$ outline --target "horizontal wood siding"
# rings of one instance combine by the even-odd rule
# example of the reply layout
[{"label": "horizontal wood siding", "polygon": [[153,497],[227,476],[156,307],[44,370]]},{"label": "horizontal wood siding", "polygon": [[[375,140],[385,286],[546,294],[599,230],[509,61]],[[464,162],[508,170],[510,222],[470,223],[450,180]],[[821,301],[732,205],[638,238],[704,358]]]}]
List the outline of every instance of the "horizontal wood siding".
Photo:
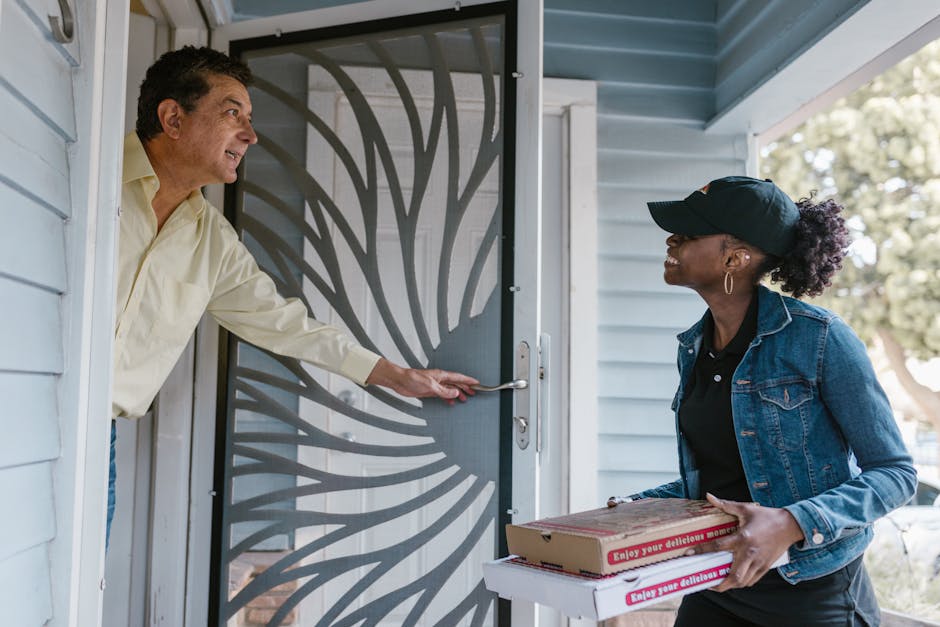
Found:
[{"label": "horizontal wood siding", "polygon": [[715,79],[716,114],[722,112],[779,71],[865,4],[868,0],[739,0],[735,2],[721,2],[717,19],[717,65]]},{"label": "horizontal wood siding", "polygon": [[598,107],[599,420],[598,504],[611,494],[626,494],[675,479],[678,471],[674,419],[670,406],[677,384],[675,335],[700,317],[705,307],[694,292],[665,285],[662,279],[666,234],[651,221],[645,202],[653,200],[682,198],[714,177],[744,173],[748,147],[744,135],[707,135],[701,130],[715,112],[714,83],[717,66],[717,31],[715,21],[721,3],[725,12],[730,10],[729,2],[582,2],[574,0],[546,0],[545,31],[545,75],[599,80]]},{"label": "horizontal wood siding", "polygon": [[544,74],[549,77],[589,79],[598,81],[598,111],[600,115],[621,116],[647,120],[671,121],[680,124],[699,125],[714,114],[715,39],[715,2],[673,2],[545,0]]},{"label": "horizontal wood siding", "polygon": [[59,434],[57,420],[56,375],[15,372],[0,372],[0,398],[5,406],[0,413],[0,432],[3,436],[0,440],[0,466],[7,467],[53,460],[59,455]]},{"label": "horizontal wood siding", "polygon": [[49,553],[47,544],[39,544],[27,550],[19,552],[0,563],[0,601],[4,609],[3,624],[13,626],[36,626],[45,625],[52,614],[52,603],[49,573]]},{"label": "horizontal wood siding", "polygon": [[72,70],[77,43],[66,48],[52,42],[44,5],[13,0],[0,0],[0,110],[4,111],[0,127],[0,302],[4,303],[0,339],[0,434],[0,502],[4,502],[6,515],[0,518],[0,593],[4,625],[42,625],[52,618],[52,604],[49,544],[56,534],[53,470],[60,453],[58,383],[64,368],[62,298],[67,289],[66,256],[67,220],[71,215],[68,145],[76,139],[75,107],[72,97]]},{"label": "horizontal wood siding", "polygon": [[4,0],[3,19],[0,23],[0,59],[4,59],[0,67],[0,84],[30,108],[64,138],[72,141],[76,139],[75,110],[71,86],[71,62],[64,50],[52,41],[47,17],[30,2],[19,3],[12,0]]}]

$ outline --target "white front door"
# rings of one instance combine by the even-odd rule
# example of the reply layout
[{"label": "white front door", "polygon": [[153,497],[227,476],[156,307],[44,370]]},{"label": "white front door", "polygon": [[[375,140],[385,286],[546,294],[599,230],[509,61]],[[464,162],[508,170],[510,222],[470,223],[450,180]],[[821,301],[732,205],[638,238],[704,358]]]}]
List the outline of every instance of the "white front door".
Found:
[{"label": "white front door", "polygon": [[[520,377],[532,384],[528,392],[485,394],[454,408],[437,401],[416,402],[373,389],[362,390],[339,378],[232,341],[228,362],[226,425],[218,571],[216,624],[236,624],[240,620],[263,624],[493,624],[512,615],[514,625],[534,623],[532,605],[501,603],[481,585],[480,563],[504,553],[503,523],[538,515],[538,459],[539,217],[540,27],[517,37],[512,5],[469,6],[436,14],[408,15],[407,3],[386,2],[240,23],[214,32],[213,45],[243,55],[258,79],[252,93],[260,144],[249,152],[240,181],[228,195],[237,229],[282,291],[304,298],[317,317],[346,328],[358,341],[402,364],[465,370],[489,384]],[[541,6],[518,23],[540,23]],[[391,21],[354,24],[362,19]],[[517,47],[517,59],[505,59]]]}]

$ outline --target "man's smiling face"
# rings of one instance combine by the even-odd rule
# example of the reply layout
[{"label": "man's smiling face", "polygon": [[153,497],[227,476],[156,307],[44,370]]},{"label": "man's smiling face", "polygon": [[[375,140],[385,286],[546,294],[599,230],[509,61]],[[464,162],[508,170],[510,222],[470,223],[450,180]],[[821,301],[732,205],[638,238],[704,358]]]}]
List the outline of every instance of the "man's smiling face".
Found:
[{"label": "man's smiling face", "polygon": [[199,186],[216,183],[233,183],[237,177],[236,169],[249,146],[257,142],[257,137],[252,127],[251,118],[252,107],[247,90],[241,82],[228,76],[211,74],[207,79],[211,89],[196,102],[195,110],[182,115],[180,129],[180,154],[188,169],[185,175],[198,181]]}]

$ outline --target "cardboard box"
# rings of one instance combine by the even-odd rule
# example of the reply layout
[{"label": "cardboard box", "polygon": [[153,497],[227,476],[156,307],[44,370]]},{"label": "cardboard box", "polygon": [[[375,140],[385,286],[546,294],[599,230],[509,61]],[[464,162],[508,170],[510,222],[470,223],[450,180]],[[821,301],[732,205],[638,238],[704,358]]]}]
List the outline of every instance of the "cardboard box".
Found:
[{"label": "cardboard box", "polygon": [[[604,577],[597,577],[569,574],[531,565],[513,556],[482,564],[485,586],[506,599],[528,601],[555,608],[571,617],[601,620],[648,606],[670,598],[682,596],[717,585],[725,578],[730,568],[732,557],[730,552],[716,552],[674,559]],[[774,565],[778,566],[788,562],[785,553]]]},{"label": "cardboard box", "polygon": [[606,575],[681,556],[691,547],[733,533],[737,528],[737,518],[725,513],[705,501],[681,499],[644,499],[610,508],[597,509],[554,518],[542,519],[520,525],[506,525],[506,532],[509,552],[533,564],[570,572]]}]

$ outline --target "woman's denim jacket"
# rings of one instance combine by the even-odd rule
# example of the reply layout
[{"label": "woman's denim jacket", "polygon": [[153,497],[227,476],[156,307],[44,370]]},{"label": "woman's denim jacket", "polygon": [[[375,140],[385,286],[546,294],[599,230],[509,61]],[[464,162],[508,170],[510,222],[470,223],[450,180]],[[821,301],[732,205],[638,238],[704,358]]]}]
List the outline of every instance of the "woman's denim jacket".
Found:
[{"label": "woman's denim jacket", "polygon": [[[732,386],[733,424],[746,478],[754,500],[765,506],[785,508],[795,517],[806,538],[789,549],[790,563],[777,569],[790,583],[817,578],[838,570],[862,554],[871,540],[873,521],[907,502],[915,491],[916,475],[887,399],[875,376],[864,345],[846,324],[833,313],[760,287],[757,335],[735,371]],[[695,458],[678,427],[678,408],[702,341],[703,320],[678,336],[680,384],[674,400],[681,479],[638,494],[642,497],[702,498]]]}]

